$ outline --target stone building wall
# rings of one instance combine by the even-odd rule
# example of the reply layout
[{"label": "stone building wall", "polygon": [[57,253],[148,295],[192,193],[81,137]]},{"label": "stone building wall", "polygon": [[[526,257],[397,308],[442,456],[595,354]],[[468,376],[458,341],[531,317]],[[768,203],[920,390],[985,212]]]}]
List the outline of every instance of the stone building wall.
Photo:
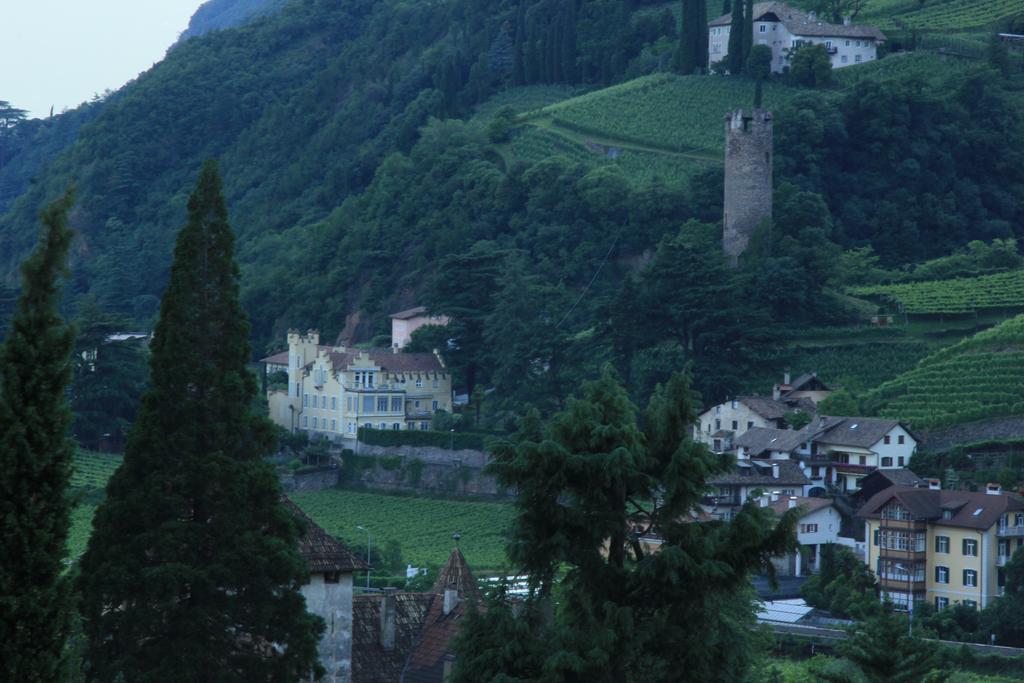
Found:
[{"label": "stone building wall", "polygon": [[730,265],[735,267],[754,233],[761,224],[772,217],[772,166],[773,136],[771,112],[757,108],[751,112],[740,109],[729,113],[726,117],[725,133],[726,137],[723,230],[723,250]]},{"label": "stone building wall", "polygon": [[324,573],[315,573],[310,575],[310,583],[302,586],[301,591],[306,601],[308,611],[321,617],[325,623],[325,629],[320,641],[318,650],[320,663],[326,670],[324,677],[320,679],[321,683],[350,683],[352,679],[352,611],[353,575],[345,573],[339,575],[337,583],[327,583]]}]

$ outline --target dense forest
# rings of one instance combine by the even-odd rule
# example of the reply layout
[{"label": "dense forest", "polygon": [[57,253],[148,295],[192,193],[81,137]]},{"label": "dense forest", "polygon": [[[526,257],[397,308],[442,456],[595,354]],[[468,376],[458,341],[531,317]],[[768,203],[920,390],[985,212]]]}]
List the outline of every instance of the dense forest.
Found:
[{"label": "dense forest", "polygon": [[[787,92],[776,109],[776,219],[737,272],[723,267],[717,244],[722,172],[714,163],[695,167],[683,178],[636,177],[625,168],[556,153],[526,160],[507,151],[525,129],[515,110],[487,107],[539,84],[561,85],[572,95],[677,66],[681,32],[677,4],[619,0],[463,0],[445,3],[297,0],[246,25],[184,39],[157,65],[120,91],[64,115],[0,130],[1,318],[18,262],[34,240],[37,208],[73,183],[80,198],[70,218],[77,233],[66,309],[74,313],[82,300],[144,328],[151,323],[168,275],[171,251],[189,187],[203,158],[219,158],[238,239],[244,304],[252,320],[256,354],[279,345],[287,327],[318,327],[325,335],[367,342],[388,332],[387,313],[422,302],[456,319],[448,339],[423,332],[420,346],[446,348],[462,386],[495,385],[505,397],[555,404],[605,360],[614,360],[637,401],[672,369],[690,363],[706,401],[736,392],[757,356],[794,325],[825,325],[855,321],[859,312],[840,291],[928,258],[947,255],[971,241],[1020,237],[1024,229],[1024,135],[1017,82],[994,60],[980,60],[942,74],[869,77],[827,90],[797,88],[778,78],[774,89]],[[276,4],[210,2],[195,16],[194,34],[216,26],[216,15],[233,24]],[[744,98],[731,106],[751,106],[755,81],[747,80]]]}]

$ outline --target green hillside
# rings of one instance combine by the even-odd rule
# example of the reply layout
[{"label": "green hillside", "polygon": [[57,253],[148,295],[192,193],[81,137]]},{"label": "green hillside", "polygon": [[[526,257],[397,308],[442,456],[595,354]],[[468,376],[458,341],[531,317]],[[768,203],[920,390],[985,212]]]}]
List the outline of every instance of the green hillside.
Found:
[{"label": "green hillside", "polygon": [[864,397],[865,405],[873,414],[910,421],[917,428],[944,426],[999,416],[1024,413],[1024,395],[1020,392],[1024,384],[1024,316],[1018,316],[926,357],[914,368],[881,385]]},{"label": "green hillside", "polygon": [[[667,151],[689,153],[695,156],[719,160],[724,146],[723,120],[725,113],[737,108],[752,106],[754,87],[753,81],[726,77],[679,76],[670,74],[658,74],[644,77],[548,106],[527,119],[540,124],[548,122],[553,126],[625,143]],[[765,88],[765,107],[777,108],[799,94],[800,90],[771,81]]]},{"label": "green hillside", "polygon": [[1000,310],[1024,308],[1024,270],[977,277],[853,288],[850,292],[855,295],[876,298],[897,306],[899,310],[918,315],[963,314],[991,309]]},{"label": "green hillside", "polygon": [[857,19],[865,23],[876,23],[882,28],[887,30],[908,28],[946,31],[988,27],[998,22],[1024,15],[1024,11],[1019,0],[931,0],[925,3],[914,0],[872,0]]}]

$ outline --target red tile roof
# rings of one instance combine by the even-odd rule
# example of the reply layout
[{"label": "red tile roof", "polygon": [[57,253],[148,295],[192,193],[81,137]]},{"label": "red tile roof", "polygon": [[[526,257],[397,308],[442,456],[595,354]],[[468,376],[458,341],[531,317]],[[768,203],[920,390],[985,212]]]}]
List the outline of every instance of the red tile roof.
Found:
[{"label": "red tile roof", "polygon": [[319,573],[336,572],[351,573],[367,568],[366,563],[355,555],[318,525],[285,495],[283,501],[288,509],[305,523],[306,530],[299,543],[299,551],[306,563],[310,573]]}]

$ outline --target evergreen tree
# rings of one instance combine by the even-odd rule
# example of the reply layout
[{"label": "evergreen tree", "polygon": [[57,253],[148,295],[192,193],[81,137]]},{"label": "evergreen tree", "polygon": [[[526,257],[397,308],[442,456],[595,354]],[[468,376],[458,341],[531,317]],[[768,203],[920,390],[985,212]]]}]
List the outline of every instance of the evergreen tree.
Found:
[{"label": "evergreen tree", "polygon": [[744,19],[743,4],[742,0],[736,0],[731,15],[730,31],[728,45],[728,62],[729,72],[733,75],[742,74],[745,63],[745,51],[747,42],[744,38],[744,33],[746,26]]},{"label": "evergreen tree", "polygon": [[679,49],[677,59],[677,71],[684,75],[691,75],[702,64],[697,53],[699,40],[698,29],[699,19],[697,15],[699,2],[695,0],[682,0],[682,12]]},{"label": "evergreen tree", "polygon": [[320,620],[307,613],[299,589],[307,573],[297,549],[300,531],[297,521],[281,503],[275,472],[261,458],[273,449],[273,431],[268,421],[250,412],[258,386],[245,366],[250,357],[248,325],[238,299],[238,270],[233,258],[233,240],[216,165],[207,161],[188,204],[188,220],[178,237],[171,273],[151,347],[150,384],[128,439],[124,461],[107,486],[107,497],[97,511],[90,543],[81,563],[82,612],[90,677],[94,680],[165,681],[291,681],[321,671],[315,656]]},{"label": "evergreen tree", "polygon": [[825,671],[818,674],[821,680],[837,683],[853,683],[858,680],[870,683],[941,683],[948,675],[936,670],[941,664],[934,645],[907,634],[906,620],[890,612],[858,624],[850,638],[840,643],[837,649],[844,657],[855,665],[861,676],[854,676],[845,671]]},{"label": "evergreen tree", "polygon": [[[503,485],[519,490],[518,511],[509,548],[510,560],[530,578],[531,596],[523,610],[532,628],[511,629],[506,618],[490,625],[509,637],[508,649],[534,661],[517,661],[517,671],[529,672],[543,666],[545,681],[741,681],[753,658],[751,634],[754,618],[747,573],[760,568],[770,571],[768,556],[794,548],[794,513],[787,513],[777,525],[765,510],[748,503],[731,523],[693,523],[705,491],[705,477],[723,470],[729,463],[689,438],[696,414],[688,379],[676,374],[652,396],[640,430],[637,413],[608,365],[598,380],[584,383],[581,399],[569,399],[566,410],[556,415],[541,433],[527,427],[516,440],[496,447],[493,470]],[[502,658],[462,649],[458,658],[477,680],[491,680],[501,672]],[[556,617],[539,626],[533,615],[549,609],[556,590],[559,604]],[[659,552],[648,552],[639,541],[647,532],[664,539]],[[463,643],[483,643],[488,636],[474,632],[470,622]]]},{"label": "evergreen tree", "polygon": [[746,0],[746,4],[744,12],[743,45],[743,67],[745,71],[753,44],[753,37],[754,5],[753,0]]},{"label": "evergreen tree", "polygon": [[22,266],[22,290],[6,341],[0,351],[0,673],[5,681],[49,683],[58,679],[64,645],[70,629],[70,586],[63,571],[71,508],[66,491],[70,476],[73,447],[66,434],[72,418],[64,395],[71,376],[69,358],[75,334],[57,312],[61,294],[61,281],[72,236],[65,219],[74,198],[70,191],[41,213],[43,226],[37,248]]}]

